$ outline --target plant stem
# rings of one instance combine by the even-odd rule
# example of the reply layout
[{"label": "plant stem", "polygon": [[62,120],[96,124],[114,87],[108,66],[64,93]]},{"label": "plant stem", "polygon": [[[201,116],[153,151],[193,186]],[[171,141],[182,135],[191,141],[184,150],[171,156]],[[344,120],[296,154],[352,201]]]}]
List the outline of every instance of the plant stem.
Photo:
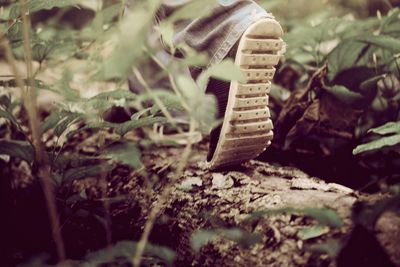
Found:
[{"label": "plant stem", "polygon": [[16,61],[13,55],[11,47],[8,41],[5,37],[4,33],[0,31],[0,38],[1,46],[4,48],[5,52],[6,59],[10,66],[13,73],[12,77],[15,77],[15,80],[17,85],[21,90],[21,95],[23,94],[24,88],[24,82],[20,75],[18,70]]},{"label": "plant stem", "polygon": [[180,133],[184,132],[179,127],[178,128],[174,119],[159,97],[153,93],[151,89],[145,80],[140,72],[137,68],[134,68],[133,70],[134,74],[138,80],[140,84],[144,87],[147,93],[153,98],[155,102],[158,106],[162,112],[171,124],[175,127],[176,127],[178,132]]},{"label": "plant stem", "polygon": [[[133,263],[134,267],[139,267],[141,262],[142,256],[148,241],[149,236],[159,213],[167,201],[173,188],[174,182],[179,178],[180,178],[188,162],[189,157],[191,152],[193,142],[190,138],[182,155],[182,159],[179,163],[176,170],[172,180],[166,186],[160,195],[159,199],[156,202],[151,210],[147,220],[145,224],[143,232],[140,241],[138,242],[136,250],[133,259]],[[190,134],[194,133],[196,126],[195,120],[191,119],[190,126]]]},{"label": "plant stem", "polygon": [[388,0],[384,0],[384,4],[385,2],[389,8],[391,9],[395,8],[394,7],[390,1]]},{"label": "plant stem", "polygon": [[103,202],[103,206],[105,214],[105,225],[106,237],[107,247],[111,248],[112,242],[112,231],[111,227],[112,221],[110,213],[110,203],[108,199],[107,192],[108,185],[107,178],[107,173],[103,171],[101,175],[100,186],[104,200]]},{"label": "plant stem", "polygon": [[[0,30],[0,46],[4,47],[6,60],[8,62],[10,67],[13,74],[12,77],[15,77],[15,79],[17,86],[21,91],[21,95],[23,95],[25,84],[25,83],[21,77],[17,68],[17,64],[15,59],[13,55],[11,47],[8,41],[5,37],[4,33]],[[23,130],[19,124],[18,123],[17,127],[20,132],[25,136],[32,147],[34,147],[34,145],[30,139],[29,138],[27,133]]]},{"label": "plant stem", "polygon": [[184,99],[177,86],[174,78],[170,72],[168,71],[166,66],[155,56],[148,51],[146,51],[153,61],[161,68],[166,72],[168,73],[168,77],[171,84],[171,86],[175,94],[178,96],[181,101],[183,108],[185,108],[186,111],[190,111],[190,109],[188,105],[184,100]]},{"label": "plant stem", "polygon": [[118,21],[121,21],[123,17],[126,3],[126,0],[121,0],[121,7],[119,15]]},{"label": "plant stem", "polygon": [[394,57],[394,62],[395,62],[398,73],[399,76],[400,74],[400,67],[398,61],[398,60],[400,56],[400,54],[396,55]]},{"label": "plant stem", "polygon": [[28,82],[29,86],[25,91],[23,85],[22,87],[24,104],[26,108],[32,135],[32,139],[35,149],[35,154],[38,165],[38,175],[41,180],[46,200],[47,207],[52,228],[52,235],[57,249],[57,253],[59,261],[63,261],[65,258],[65,253],[64,246],[60,230],[60,226],[57,209],[54,189],[51,177],[49,161],[42,142],[41,137],[39,113],[37,107],[37,95],[33,78],[32,53],[30,45],[30,35],[31,27],[27,7],[26,0],[21,0],[21,12],[23,23],[24,54],[27,70]]}]

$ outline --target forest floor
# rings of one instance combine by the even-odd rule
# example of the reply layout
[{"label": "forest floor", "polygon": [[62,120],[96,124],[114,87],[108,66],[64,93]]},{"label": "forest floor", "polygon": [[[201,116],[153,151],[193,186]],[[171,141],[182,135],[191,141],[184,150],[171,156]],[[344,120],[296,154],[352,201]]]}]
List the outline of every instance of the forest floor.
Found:
[{"label": "forest floor", "polygon": [[[274,127],[274,139],[271,146],[257,159],[228,170],[210,171],[205,163],[209,140],[201,135],[218,123],[214,118],[210,99],[202,94],[190,94],[202,84],[201,79],[195,83],[180,70],[208,63],[201,53],[188,50],[184,59],[158,60],[160,46],[153,42],[161,38],[172,43],[174,24],[179,20],[197,17],[206,1],[195,1],[154,28],[150,21],[156,10],[156,1],[144,1],[124,17],[124,1],[99,1],[95,6],[87,3],[74,7],[75,1],[44,1],[27,1],[28,12],[16,1],[6,1],[0,12],[0,38],[0,57],[8,56],[8,63],[0,59],[0,212],[0,266],[13,266],[132,266],[136,260],[141,260],[140,266],[318,266],[340,267],[353,266],[400,266],[400,192],[399,129],[400,113],[399,16],[398,1],[278,1],[256,1],[280,20],[285,30],[286,53],[276,71],[268,103]],[[213,78],[228,80],[236,79],[235,71],[223,62],[205,72]],[[35,78],[34,84],[25,87],[18,77]],[[125,81],[132,68],[137,80],[128,86]],[[175,140],[159,133],[163,129],[175,136]],[[143,253],[138,253],[143,240],[148,241]],[[148,39],[145,33],[152,28],[157,32]],[[176,51],[186,51],[186,45],[177,44]],[[171,88],[171,94],[160,88]]]},{"label": "forest floor", "polygon": [[[357,239],[357,235],[369,235],[353,225],[352,212],[359,202],[374,203],[385,198],[383,194],[365,194],[336,183],[329,183],[322,179],[310,176],[296,167],[254,160],[230,171],[210,172],[206,166],[207,140],[194,145],[184,172],[176,178],[176,171],[184,153],[184,146],[171,146],[142,142],[142,160],[143,168],[135,171],[124,165],[115,164],[108,175],[98,176],[89,174],[84,178],[59,187],[57,195],[60,199],[62,230],[67,253],[70,258],[79,259],[89,252],[101,249],[108,244],[124,240],[138,240],[151,210],[165,190],[170,191],[159,213],[149,239],[151,244],[168,247],[176,253],[175,266],[333,266],[333,257],[339,249],[333,239],[348,239],[348,246],[339,257],[343,266],[351,266],[353,258],[368,256],[366,266],[373,266],[377,262],[384,261],[387,253],[394,264],[400,265],[400,215],[387,212],[380,218],[373,234],[366,243],[365,238]],[[44,205],[32,203],[32,193],[26,194],[39,188],[31,186],[35,180],[25,162],[21,161],[16,163],[12,170],[15,189],[22,192],[16,196],[19,207],[11,216],[17,223],[15,229],[26,229],[17,233],[14,242],[26,242],[27,251],[40,252],[36,237],[46,243],[47,222],[43,223],[47,216],[39,216],[38,209],[43,209]],[[80,132],[62,148],[62,155],[96,155],[99,143],[106,144],[117,138],[107,131],[93,132],[89,130]],[[319,224],[308,215],[293,210],[312,210],[317,208],[327,211],[331,209],[337,212],[344,223],[336,227]],[[38,101],[44,113],[51,111],[52,96],[41,95]],[[203,246],[194,252],[192,236],[202,230]],[[55,136],[44,136],[48,150],[54,149]],[[25,252],[17,251],[21,248],[17,243],[14,258],[26,258]],[[267,210],[275,212],[250,219],[250,215]],[[136,142],[142,140],[142,136],[132,133],[131,139]],[[80,260],[70,263],[82,264]],[[149,262],[154,263],[154,259],[150,257]],[[118,259],[114,259],[118,267]]]},{"label": "forest floor", "polygon": [[[311,177],[297,168],[271,164],[254,160],[234,170],[222,172],[210,172],[206,167],[205,161],[207,145],[203,144],[195,147],[185,172],[173,185],[170,196],[163,208],[150,239],[152,243],[168,246],[177,252],[177,265],[183,266],[329,266],[332,260],[324,253],[317,257],[309,251],[332,238],[344,236],[352,226],[351,211],[356,202],[365,201],[371,204],[385,197],[380,194],[361,194],[349,188],[333,183],[327,183],[315,177]],[[144,182],[132,173],[129,179],[115,177],[110,193],[119,191],[130,194],[134,203],[139,206],[141,211],[131,228],[135,231],[141,231],[145,218],[164,188],[166,179],[171,177],[180,161],[183,152],[183,148],[157,148],[145,154],[143,159],[147,170],[160,177],[165,177],[151,194],[140,185]],[[315,221],[302,215],[280,214],[261,217],[247,222],[250,213],[266,210],[275,210],[288,207],[293,208],[330,208],[336,211],[344,221],[344,225],[336,230],[327,227],[314,238],[301,236],[301,230],[317,225]],[[197,253],[193,253],[190,247],[190,236],[199,229],[226,229],[239,228],[251,233],[261,235],[262,241],[249,249],[239,245],[246,242],[234,242],[220,236],[210,242]],[[387,212],[378,222],[376,228],[376,238],[397,265],[400,265],[400,253],[398,246],[400,239],[400,216]],[[354,253],[361,251],[361,255],[368,252],[366,243],[357,242],[348,248]],[[113,212],[121,214],[130,210],[118,209]],[[375,243],[375,248],[371,252],[380,254]],[[344,262],[349,261],[342,256]]]}]

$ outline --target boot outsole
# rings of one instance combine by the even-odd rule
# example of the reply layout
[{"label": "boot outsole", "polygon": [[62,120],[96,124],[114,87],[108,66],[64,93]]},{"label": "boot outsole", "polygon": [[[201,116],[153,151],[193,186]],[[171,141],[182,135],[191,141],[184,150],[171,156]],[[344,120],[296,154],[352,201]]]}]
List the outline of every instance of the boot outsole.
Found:
[{"label": "boot outsole", "polygon": [[241,68],[246,78],[246,83],[240,83],[237,81],[232,81],[230,85],[229,96],[223,123],[218,142],[212,158],[208,163],[210,169],[217,169],[239,164],[255,158],[267,149],[273,138],[273,127],[268,106],[268,94],[270,93],[271,83],[275,73],[275,68],[281,57],[280,53],[283,49],[284,43],[281,38],[283,34],[283,30],[277,21],[272,19],[261,19],[249,27],[240,39],[238,48],[235,60],[235,64]]}]

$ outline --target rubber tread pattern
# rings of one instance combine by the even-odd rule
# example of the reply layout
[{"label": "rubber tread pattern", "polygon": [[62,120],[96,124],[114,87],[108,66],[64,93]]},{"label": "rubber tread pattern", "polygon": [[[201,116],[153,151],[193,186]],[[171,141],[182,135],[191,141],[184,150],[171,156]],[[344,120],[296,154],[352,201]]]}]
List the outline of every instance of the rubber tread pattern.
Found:
[{"label": "rubber tread pattern", "polygon": [[210,170],[227,167],[245,162],[256,157],[264,151],[270,145],[273,138],[273,127],[268,106],[268,94],[271,88],[271,82],[275,73],[275,68],[281,57],[280,52],[284,48],[284,43],[281,38],[283,34],[282,29],[278,22],[272,19],[263,19],[256,22],[246,30],[240,40],[235,60],[235,64],[241,68],[246,78],[245,83],[240,83],[236,81],[231,81],[228,100],[223,122],[218,141],[217,146],[209,163]]}]

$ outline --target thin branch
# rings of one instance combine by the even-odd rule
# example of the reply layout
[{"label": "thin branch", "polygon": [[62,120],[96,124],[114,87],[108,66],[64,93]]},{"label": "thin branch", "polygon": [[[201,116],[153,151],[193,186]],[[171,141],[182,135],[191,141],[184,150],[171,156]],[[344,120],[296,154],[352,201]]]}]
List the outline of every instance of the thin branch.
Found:
[{"label": "thin branch", "polygon": [[[21,0],[21,12],[23,24],[24,55],[27,69],[28,81],[29,86],[26,91],[22,85],[24,104],[28,114],[32,136],[32,140],[35,147],[35,155],[39,168],[38,175],[41,179],[52,228],[52,234],[56,247],[59,261],[63,261],[65,258],[65,251],[60,229],[60,225],[57,211],[55,194],[50,171],[50,167],[48,158],[41,140],[40,122],[39,113],[37,107],[37,94],[34,81],[33,73],[31,44],[30,35],[31,29],[30,20],[28,16],[28,12],[26,0]],[[19,77],[16,71],[15,76]],[[16,67],[12,69],[16,70]]]},{"label": "thin branch", "polygon": [[395,8],[394,7],[390,1],[388,0],[384,0],[384,3],[391,9]]},{"label": "thin branch", "polygon": [[179,98],[183,107],[186,111],[190,111],[190,108],[184,99],[182,95],[177,86],[174,78],[170,72],[168,72],[167,67],[156,57],[148,51],[146,49],[146,52],[157,65],[163,70],[168,73],[168,77],[172,88],[174,92]]},{"label": "thin branch", "polygon": [[[146,222],[144,228],[141,238],[137,245],[137,246],[132,262],[135,267],[139,267],[141,262],[143,253],[148,242],[148,239],[155,222],[161,210],[167,201],[173,188],[174,182],[181,177],[184,170],[188,162],[189,157],[192,150],[193,140],[189,138],[189,141],[182,155],[182,159],[179,163],[172,179],[166,186],[162,192],[159,198],[156,202],[150,213]],[[196,124],[194,120],[195,119],[191,119],[190,128],[190,133],[192,136],[196,128]]]},{"label": "thin branch", "polygon": [[140,84],[144,87],[146,91],[154,100],[164,115],[172,125],[176,128],[179,133],[183,132],[181,128],[176,125],[176,123],[174,119],[159,97],[155,94],[153,92],[145,80],[140,72],[137,68],[134,68],[133,71]]},{"label": "thin branch", "polygon": [[119,13],[119,17],[118,20],[121,21],[123,17],[126,4],[126,0],[121,0],[121,8]]}]

